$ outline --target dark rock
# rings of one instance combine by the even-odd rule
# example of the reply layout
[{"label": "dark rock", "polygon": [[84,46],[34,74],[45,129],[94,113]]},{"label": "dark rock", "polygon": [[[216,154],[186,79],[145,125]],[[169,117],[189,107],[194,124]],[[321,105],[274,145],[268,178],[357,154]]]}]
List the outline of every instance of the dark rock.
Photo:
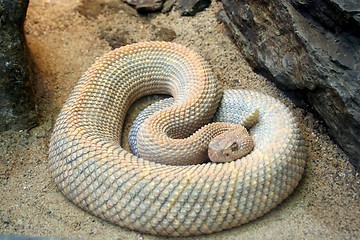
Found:
[{"label": "dark rock", "polygon": [[287,91],[304,97],[324,120],[328,127],[329,132],[349,156],[354,165],[360,167],[359,157],[360,153],[360,24],[360,1],[350,0],[277,0],[272,1],[254,0],[222,0],[226,14],[220,14],[229,27],[237,44],[255,71],[262,74],[277,83],[279,87]]},{"label": "dark rock", "polygon": [[163,0],[138,0],[136,5],[136,9],[140,12],[151,12],[161,10],[163,4]]},{"label": "dark rock", "polygon": [[132,6],[140,13],[146,14],[151,12],[160,11],[164,13],[169,12],[173,6],[177,5],[179,11],[182,16],[192,16],[208,7],[211,3],[211,0],[122,0]]},{"label": "dark rock", "polygon": [[163,5],[163,0],[123,0],[126,2],[130,5],[135,7],[136,10],[140,13],[145,13],[157,11],[161,10]]},{"label": "dark rock", "polygon": [[179,11],[182,16],[193,16],[198,12],[202,11],[209,6],[210,6],[211,2],[210,0],[178,0],[178,5]]},{"label": "dark rock", "polygon": [[177,1],[175,0],[165,0],[161,11],[163,12],[161,13],[166,13],[170,11],[173,8]]},{"label": "dark rock", "polygon": [[30,85],[31,70],[30,63],[28,56],[28,50],[25,43],[25,39],[23,29],[23,23],[25,19],[28,4],[28,0],[20,0],[16,1],[8,0],[0,0],[0,133],[10,129],[17,130],[26,129],[35,125],[36,117],[34,105],[30,101],[31,96]]}]

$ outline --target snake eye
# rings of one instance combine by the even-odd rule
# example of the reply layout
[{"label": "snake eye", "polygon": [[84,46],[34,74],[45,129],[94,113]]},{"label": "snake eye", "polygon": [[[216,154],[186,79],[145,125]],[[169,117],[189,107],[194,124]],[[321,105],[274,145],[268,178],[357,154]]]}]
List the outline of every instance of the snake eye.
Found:
[{"label": "snake eye", "polygon": [[230,145],[231,151],[234,151],[232,152],[237,151],[240,149],[240,148],[237,142],[233,142],[231,146]]}]

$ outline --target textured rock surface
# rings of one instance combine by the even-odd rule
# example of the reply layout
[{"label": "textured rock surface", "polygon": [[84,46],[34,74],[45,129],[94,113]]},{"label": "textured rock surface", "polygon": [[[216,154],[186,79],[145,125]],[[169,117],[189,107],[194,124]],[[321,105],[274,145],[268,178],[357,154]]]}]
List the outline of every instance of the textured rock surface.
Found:
[{"label": "textured rock surface", "polygon": [[12,129],[17,130],[29,128],[34,125],[35,119],[34,107],[29,101],[28,86],[30,78],[30,71],[29,62],[27,57],[25,41],[23,30],[23,24],[25,17],[28,4],[27,0],[15,1],[0,0],[0,86],[0,133]]},{"label": "textured rock surface", "polygon": [[209,0],[178,0],[178,5],[180,14],[184,16],[192,16],[208,7],[211,3],[211,1]]},{"label": "textured rock surface", "polygon": [[138,11],[142,13],[157,11],[161,9],[163,5],[163,0],[124,0],[124,2],[126,2],[132,6]]},{"label": "textured rock surface", "polygon": [[237,44],[253,68],[278,84],[283,89],[305,98],[320,115],[328,126],[329,132],[350,157],[354,166],[360,166],[360,161],[358,157],[360,153],[360,1],[328,0],[324,1],[308,0],[275,0],[270,2],[258,0],[253,1],[223,0],[225,12],[221,16],[231,30]]},{"label": "textured rock surface", "polygon": [[[140,13],[147,13],[161,10],[163,12],[169,12],[175,4],[177,8],[182,16],[192,16],[208,7],[212,2],[209,0],[122,0],[132,6]],[[96,0],[94,1],[100,1]]]}]

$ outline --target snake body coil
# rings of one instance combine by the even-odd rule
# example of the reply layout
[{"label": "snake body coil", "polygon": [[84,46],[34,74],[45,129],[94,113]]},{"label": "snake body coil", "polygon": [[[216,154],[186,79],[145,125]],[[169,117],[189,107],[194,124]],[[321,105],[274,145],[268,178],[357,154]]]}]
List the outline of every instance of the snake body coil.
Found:
[{"label": "snake body coil", "polygon": [[[220,85],[213,76],[207,64],[194,52],[178,44],[159,42],[149,42],[125,46],[110,52],[98,60],[81,78],[65,104],[56,122],[50,143],[49,164],[51,174],[62,193],[71,201],[83,209],[101,218],[124,227],[151,234],[169,236],[183,236],[207,234],[231,228],[248,222],[268,212],[288,196],[298,184],[304,169],[305,161],[305,149],[299,126],[289,110],[277,100],[259,93],[243,90],[230,90],[224,92],[224,98],[216,115],[217,120],[238,123],[238,119],[257,108],[260,112],[259,121],[250,131],[255,143],[253,151],[243,158],[227,163],[206,163],[194,165],[176,166],[154,163],[138,157],[125,150],[118,144],[127,110],[132,103],[142,96],[155,93],[172,94],[175,98],[175,104],[172,110],[167,110],[159,119],[173,119],[173,127],[163,130],[186,136],[192,133],[194,127],[199,127],[211,119],[222,96]],[[186,155],[186,149],[179,154]],[[192,122],[198,118],[200,122]]]}]

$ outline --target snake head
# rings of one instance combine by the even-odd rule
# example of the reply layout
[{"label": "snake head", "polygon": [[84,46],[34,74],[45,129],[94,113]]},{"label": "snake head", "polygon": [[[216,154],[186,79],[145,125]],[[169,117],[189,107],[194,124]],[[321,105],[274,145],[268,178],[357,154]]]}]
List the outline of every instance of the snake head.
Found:
[{"label": "snake head", "polygon": [[240,126],[237,129],[225,132],[217,136],[210,141],[208,148],[208,155],[211,161],[219,163],[222,162],[229,162],[243,157],[252,151],[254,147],[254,143],[252,139],[247,130],[244,127]]}]

